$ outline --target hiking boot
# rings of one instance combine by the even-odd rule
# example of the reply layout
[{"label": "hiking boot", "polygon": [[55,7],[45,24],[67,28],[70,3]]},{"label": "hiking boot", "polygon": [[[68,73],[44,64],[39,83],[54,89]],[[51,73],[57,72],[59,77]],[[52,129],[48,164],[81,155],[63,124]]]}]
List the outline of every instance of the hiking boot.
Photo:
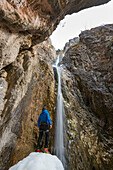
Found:
[{"label": "hiking boot", "polygon": [[42,152],[40,149],[37,149],[37,152],[43,153]]},{"label": "hiking boot", "polygon": [[48,150],[48,148],[44,148],[44,153],[49,153],[50,154],[50,152]]}]

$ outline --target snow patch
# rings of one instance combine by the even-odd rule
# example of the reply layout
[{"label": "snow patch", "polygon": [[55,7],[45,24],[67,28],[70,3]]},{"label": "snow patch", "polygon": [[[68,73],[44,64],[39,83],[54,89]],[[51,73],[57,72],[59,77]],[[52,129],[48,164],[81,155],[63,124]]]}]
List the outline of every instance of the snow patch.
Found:
[{"label": "snow patch", "polygon": [[32,152],[32,153],[21,161],[20,161],[15,165],[8,169],[11,170],[48,170],[46,169],[55,170],[64,170],[63,166],[60,160],[54,155],[43,153]]}]

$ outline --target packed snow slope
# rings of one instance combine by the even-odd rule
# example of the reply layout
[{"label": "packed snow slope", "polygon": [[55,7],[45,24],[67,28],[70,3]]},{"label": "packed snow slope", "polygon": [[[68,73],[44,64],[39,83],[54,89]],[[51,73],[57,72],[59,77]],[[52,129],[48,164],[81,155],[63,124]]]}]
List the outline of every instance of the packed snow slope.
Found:
[{"label": "packed snow slope", "polygon": [[21,161],[20,161],[15,165],[8,169],[11,170],[32,170],[30,169],[35,170],[48,170],[46,169],[55,170],[64,170],[63,166],[61,162],[57,157],[50,154],[43,153],[39,153],[33,152],[32,153]]}]

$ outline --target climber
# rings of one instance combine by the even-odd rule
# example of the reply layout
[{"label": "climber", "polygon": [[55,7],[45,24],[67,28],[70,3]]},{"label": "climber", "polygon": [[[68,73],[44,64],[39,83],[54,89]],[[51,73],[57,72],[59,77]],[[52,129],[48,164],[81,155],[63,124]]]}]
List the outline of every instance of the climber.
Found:
[{"label": "climber", "polygon": [[49,129],[53,128],[52,127],[52,125],[49,113],[46,109],[46,107],[43,107],[42,109],[42,113],[40,115],[38,119],[38,123],[37,121],[39,129],[39,135],[37,147],[37,152],[42,152],[41,149],[42,146],[40,145],[42,138],[45,132],[45,139],[44,152],[46,153],[50,153],[48,150],[49,135]]}]

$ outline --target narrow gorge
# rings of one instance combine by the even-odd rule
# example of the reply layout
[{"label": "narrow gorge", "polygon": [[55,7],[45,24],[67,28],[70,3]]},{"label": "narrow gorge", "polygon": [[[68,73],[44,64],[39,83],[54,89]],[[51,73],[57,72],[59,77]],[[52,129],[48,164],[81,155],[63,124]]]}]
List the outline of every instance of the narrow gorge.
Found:
[{"label": "narrow gorge", "polygon": [[[57,56],[55,49],[51,43],[49,37],[56,28],[60,21],[67,14],[71,14],[86,8],[103,4],[108,2],[110,0],[81,0],[63,0],[59,1],[55,0],[51,1],[47,0],[38,1],[34,0],[1,0],[0,3],[0,170],[7,170],[13,165],[27,156],[32,152],[35,152],[37,143],[38,135],[37,119],[44,105],[46,105],[53,123],[53,127],[50,133],[50,150],[53,155],[54,153],[54,138],[56,117],[57,85],[57,75],[53,68],[53,64],[55,63]],[[66,129],[66,142],[64,142],[64,146],[66,163],[66,169],[71,170],[113,170],[113,24],[97,27],[90,30],[83,31],[79,36],[79,38],[75,38],[65,45],[63,52],[65,54],[60,63],[62,66],[62,77],[61,81],[64,106],[66,117],[65,123]]]}]

